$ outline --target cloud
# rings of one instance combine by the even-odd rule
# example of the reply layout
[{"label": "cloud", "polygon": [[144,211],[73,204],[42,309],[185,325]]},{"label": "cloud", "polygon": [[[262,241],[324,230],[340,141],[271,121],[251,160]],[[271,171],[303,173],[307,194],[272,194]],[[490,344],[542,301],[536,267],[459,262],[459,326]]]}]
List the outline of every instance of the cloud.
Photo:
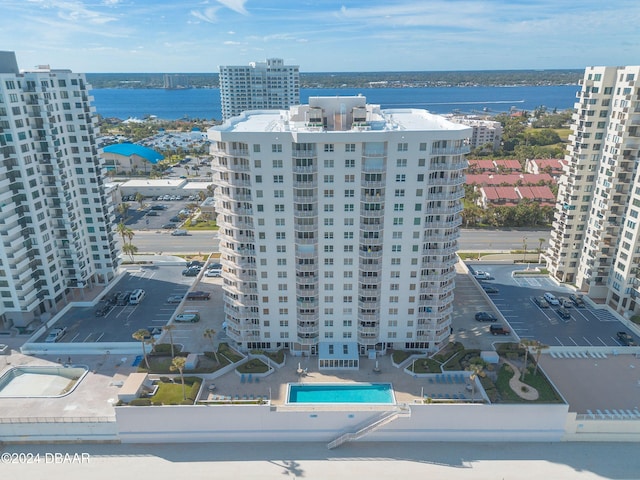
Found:
[{"label": "cloud", "polygon": [[218,20],[216,14],[220,7],[210,7],[202,11],[193,10],[189,13],[196,18],[205,22],[212,23],[217,23]]},{"label": "cloud", "polygon": [[246,2],[246,0],[218,0],[219,3],[232,10],[243,15],[249,15],[248,11],[245,9],[244,5]]},{"label": "cloud", "polygon": [[235,46],[244,44],[242,42],[232,41],[227,41],[223,42],[224,45]]}]

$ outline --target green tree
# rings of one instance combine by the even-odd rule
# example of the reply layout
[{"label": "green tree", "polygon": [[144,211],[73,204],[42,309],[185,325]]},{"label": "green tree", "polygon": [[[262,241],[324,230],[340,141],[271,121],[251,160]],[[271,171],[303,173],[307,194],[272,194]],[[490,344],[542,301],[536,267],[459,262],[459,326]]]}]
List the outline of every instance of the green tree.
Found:
[{"label": "green tree", "polygon": [[212,346],[212,350],[216,361],[216,363],[220,363],[217,355],[216,348],[214,340],[215,340],[215,336],[217,332],[213,329],[211,328],[207,328],[209,329],[205,329],[203,333],[203,337],[207,339],[211,342]]},{"label": "green tree", "polygon": [[175,357],[174,347],[174,343],[172,333],[175,328],[176,328],[175,324],[168,324],[164,326],[163,325],[162,330],[168,332],[170,341],[171,350],[171,354],[172,358]]},{"label": "green tree", "polygon": [[133,263],[135,259],[134,255],[138,252],[138,247],[130,243],[125,243],[122,247],[122,252],[125,254],[129,255],[130,258]]},{"label": "green tree", "polygon": [[125,222],[128,217],[128,211],[130,207],[129,203],[123,202],[117,206],[117,209],[118,213],[122,216],[123,222],[124,220]]},{"label": "green tree", "polygon": [[535,359],[536,365],[534,371],[534,375],[536,375],[538,370],[539,360],[541,355],[543,351],[549,348],[549,346],[544,344],[539,341],[535,341],[535,343],[533,347],[534,352],[536,356]]},{"label": "green tree", "polygon": [[123,246],[127,243],[127,239],[131,239],[132,238],[134,234],[133,230],[126,226],[122,220],[121,222],[119,222],[116,228],[117,233],[122,237],[122,240]]},{"label": "green tree", "polygon": [[146,349],[146,344],[153,344],[153,339],[148,329],[139,329],[132,334],[132,337],[136,340],[141,342],[143,356],[147,370],[150,370]]},{"label": "green tree", "polygon": [[139,203],[139,207],[141,210],[144,206],[144,197],[140,192],[136,192],[135,197],[135,201]]},{"label": "green tree", "polygon": [[534,340],[526,339],[521,339],[519,344],[520,348],[523,348],[525,352],[524,365],[522,371],[521,377],[521,381],[524,381],[524,379],[527,367],[529,348],[530,347],[534,347],[536,342]]},{"label": "green tree", "polygon": [[178,371],[180,375],[181,379],[183,395],[183,400],[186,400],[186,392],[184,378],[184,371],[186,360],[184,357],[174,357],[170,367],[170,371]]}]

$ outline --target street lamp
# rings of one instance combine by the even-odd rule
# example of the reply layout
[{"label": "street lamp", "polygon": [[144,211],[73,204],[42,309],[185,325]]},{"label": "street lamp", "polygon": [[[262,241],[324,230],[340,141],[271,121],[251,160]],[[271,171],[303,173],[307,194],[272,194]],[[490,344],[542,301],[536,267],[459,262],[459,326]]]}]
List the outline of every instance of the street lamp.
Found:
[{"label": "street lamp", "polygon": [[523,263],[526,263],[526,255],[527,245],[526,240],[527,242],[527,236],[523,237]]}]

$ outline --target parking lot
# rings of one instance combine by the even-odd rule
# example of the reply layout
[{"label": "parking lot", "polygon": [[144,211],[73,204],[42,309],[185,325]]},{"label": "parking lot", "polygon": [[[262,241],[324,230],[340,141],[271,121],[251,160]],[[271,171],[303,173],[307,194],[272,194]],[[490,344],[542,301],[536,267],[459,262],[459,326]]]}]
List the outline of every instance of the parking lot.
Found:
[{"label": "parking lot", "polygon": [[[185,267],[181,265],[168,265],[155,267],[136,267],[128,269],[106,296],[110,296],[117,292],[127,292],[142,288],[146,295],[138,305],[115,305],[105,316],[96,316],[96,307],[73,308],[56,323],[55,328],[66,328],[66,333],[59,341],[73,343],[110,342],[131,342],[133,333],[140,329],[155,330],[158,335],[162,327],[167,324],[176,311],[192,310],[208,310],[206,304],[210,304],[211,300],[186,300],[179,304],[171,304],[166,301],[170,296],[184,295],[198,278],[181,276],[181,272]],[[202,328],[198,329],[195,324],[176,324],[173,334],[174,342],[179,343],[192,337],[199,345],[202,335]],[[221,278],[203,278],[196,288],[211,293],[212,300],[221,296]],[[202,311],[201,317],[204,321],[211,316]],[[47,332],[37,341],[44,342]],[[223,332],[220,326],[217,331]]]},{"label": "parking lot", "polygon": [[[139,203],[132,201],[126,201],[130,206],[125,224],[130,228],[134,230],[155,229],[163,229],[163,225],[173,224],[173,226],[167,230],[178,228],[187,217],[186,215],[180,216],[180,210],[187,209],[194,204],[199,202],[199,200],[189,200],[188,197],[184,197],[180,200],[167,200],[145,199],[144,204],[148,206],[143,209],[139,209]],[[163,209],[159,209],[160,205],[167,207]],[[155,205],[157,209],[153,209]],[[175,217],[181,217],[180,219]]]},{"label": "parking lot", "polygon": [[[566,286],[560,286],[547,277],[513,277],[513,270],[522,270],[522,265],[493,265],[470,263],[473,268],[489,273],[495,279],[480,282],[485,285],[494,287],[499,291],[488,295],[493,303],[507,321],[512,330],[521,338],[535,339],[549,346],[623,346],[616,336],[618,331],[629,331],[615,316],[606,310],[592,308],[588,302],[584,308],[569,307],[570,318],[564,319],[559,316],[557,305],[542,309],[533,301],[534,297],[543,296],[545,292],[551,292],[557,297],[567,297],[574,291]],[[632,334],[636,343],[640,343],[638,337]]]}]

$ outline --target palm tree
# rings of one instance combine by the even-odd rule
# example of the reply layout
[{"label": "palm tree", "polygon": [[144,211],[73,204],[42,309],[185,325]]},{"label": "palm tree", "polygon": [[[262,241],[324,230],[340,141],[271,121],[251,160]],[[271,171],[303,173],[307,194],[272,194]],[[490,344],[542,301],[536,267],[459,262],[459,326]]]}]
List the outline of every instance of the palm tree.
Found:
[{"label": "palm tree", "polygon": [[521,339],[520,342],[519,346],[525,350],[525,355],[524,364],[521,376],[521,381],[524,381],[527,365],[528,358],[529,348],[535,345],[535,341],[533,340],[525,339]]},{"label": "palm tree", "polygon": [[141,342],[143,355],[147,370],[150,370],[150,368],[147,356],[145,345],[154,342],[148,329],[140,329],[135,332],[132,335],[133,338]]},{"label": "palm tree", "polygon": [[216,333],[217,333],[214,329],[210,328],[209,329],[205,329],[203,333],[203,336],[211,341],[213,353],[216,361],[216,363],[220,363],[218,358],[214,341]]},{"label": "palm tree", "polygon": [[470,364],[467,370],[472,372],[469,378],[472,383],[472,399],[474,401],[476,380],[485,367],[484,363],[479,362]]},{"label": "palm tree", "polygon": [[544,344],[537,340],[533,348],[536,355],[535,362],[536,360],[536,365],[534,371],[534,375],[536,375],[538,369],[539,359],[543,350],[545,350],[549,348],[549,346]]},{"label": "palm tree", "polygon": [[138,252],[138,247],[130,243],[125,243],[122,247],[122,252],[129,255],[131,259],[132,262],[134,262],[134,254]]},{"label": "palm tree", "polygon": [[540,257],[542,253],[542,247],[545,241],[545,238],[540,238],[538,239],[539,243],[538,252],[538,256]]},{"label": "palm tree", "polygon": [[175,357],[174,348],[174,344],[172,335],[172,331],[176,328],[174,324],[169,324],[162,327],[162,331],[167,331],[169,334],[171,349],[171,354],[172,358]]},{"label": "palm tree", "polygon": [[133,231],[128,227],[125,225],[123,221],[122,221],[117,225],[116,229],[117,233],[121,235],[123,245],[127,243],[126,240],[129,236],[129,235],[133,235]]},{"label": "palm tree", "polygon": [[126,220],[128,211],[129,209],[129,204],[125,202],[122,202],[117,206],[117,210],[123,218],[123,221]]},{"label": "palm tree", "polygon": [[170,371],[178,371],[180,375],[181,379],[183,394],[183,400],[186,400],[186,393],[184,380],[184,376],[183,374],[186,362],[186,358],[182,357],[174,357],[170,366]]},{"label": "palm tree", "polygon": [[135,197],[135,201],[139,203],[140,207],[140,209],[142,209],[144,204],[144,197],[140,192],[136,192]]}]

